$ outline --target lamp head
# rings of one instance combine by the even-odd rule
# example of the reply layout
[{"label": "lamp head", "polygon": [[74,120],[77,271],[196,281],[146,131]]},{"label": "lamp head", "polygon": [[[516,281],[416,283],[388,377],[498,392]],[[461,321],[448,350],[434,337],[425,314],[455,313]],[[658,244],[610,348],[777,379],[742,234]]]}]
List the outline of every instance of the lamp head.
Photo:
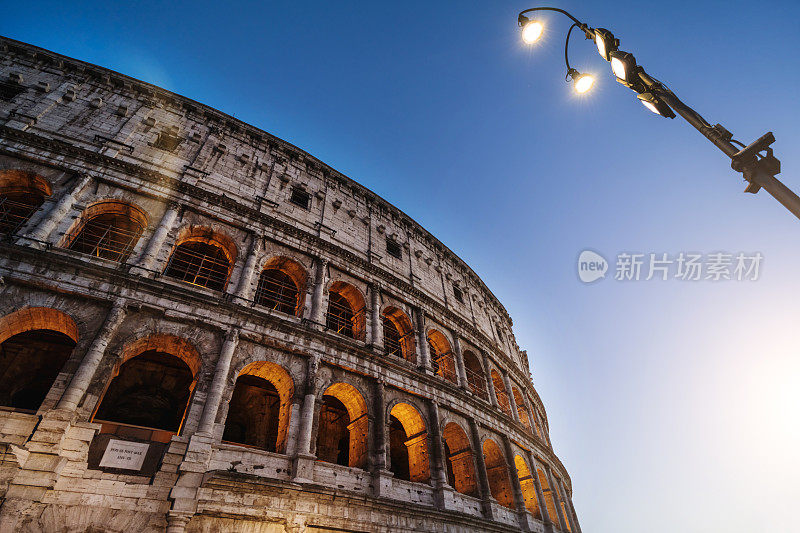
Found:
[{"label": "lamp head", "polygon": [[522,29],[522,39],[527,44],[533,44],[541,37],[544,27],[542,23],[536,20],[532,20],[520,14],[519,23]]},{"label": "lamp head", "polygon": [[617,50],[619,44],[619,40],[615,38],[611,32],[603,28],[598,28],[593,30],[595,43],[599,53],[606,61],[610,61],[609,53]]},{"label": "lamp head", "polygon": [[616,77],[625,82],[630,84],[636,81],[634,77],[637,69],[637,66],[635,58],[632,54],[617,50],[615,50],[608,53],[610,60],[612,69]]},{"label": "lamp head", "polygon": [[593,76],[589,74],[582,74],[575,69],[569,69],[568,76],[574,81],[574,88],[577,93],[583,94],[589,91],[592,87],[595,80]]},{"label": "lamp head", "polygon": [[637,97],[647,109],[654,113],[662,116],[666,118],[675,118],[675,114],[671,108],[662,100],[657,96],[650,92],[645,92],[637,95]]}]

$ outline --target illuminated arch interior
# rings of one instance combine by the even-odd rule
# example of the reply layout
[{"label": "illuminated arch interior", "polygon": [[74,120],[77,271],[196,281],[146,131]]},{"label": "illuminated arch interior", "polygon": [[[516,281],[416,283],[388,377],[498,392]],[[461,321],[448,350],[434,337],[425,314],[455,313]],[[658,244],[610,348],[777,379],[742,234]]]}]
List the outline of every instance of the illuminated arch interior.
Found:
[{"label": "illuminated arch interior", "polygon": [[474,352],[470,350],[465,350],[463,354],[465,370],[469,387],[472,392],[484,399],[488,399],[485,375],[481,364]]},{"label": "illuminated arch interior", "polygon": [[500,504],[508,508],[514,509],[514,501],[512,489],[510,481],[508,467],[504,456],[497,444],[491,438],[484,441],[483,450],[485,463],[489,480],[490,489],[492,496]]},{"label": "illuminated arch interior", "polygon": [[528,466],[526,462],[520,455],[516,455],[514,459],[516,469],[524,498],[526,508],[536,519],[541,519],[541,513],[539,509],[538,501],[535,488],[535,483]]},{"label": "illuminated arch interior", "polygon": [[319,418],[317,444],[317,457],[321,460],[357,468],[365,468],[368,454],[368,444],[369,421],[366,402],[356,388],[346,383],[335,383],[328,387],[324,393]]},{"label": "illuminated arch interior", "polygon": [[382,314],[384,341],[384,345],[388,354],[401,357],[411,362],[416,362],[414,339],[414,333],[410,319],[402,310],[396,307],[388,307]]},{"label": "illuminated arch interior", "polygon": [[418,411],[408,403],[398,403],[392,409],[389,416],[391,469],[397,478],[418,482],[427,482],[430,478],[430,470],[427,440],[427,433],[425,423]]},{"label": "illuminated arch interior", "polygon": [[296,316],[302,316],[304,300],[307,282],[307,274],[304,268],[296,261],[283,257],[273,257],[265,264],[259,279],[255,297],[256,303],[284,313]]},{"label": "illuminated arch interior", "polygon": [[511,416],[510,402],[502,376],[494,369],[492,369],[491,374],[492,382],[493,384],[498,405],[505,413]]},{"label": "illuminated arch interior", "polygon": [[0,170],[0,234],[14,234],[24,226],[33,214],[52,193],[52,187],[46,179],[34,173],[16,169]]},{"label": "illuminated arch interior", "polygon": [[164,271],[164,275],[192,284],[219,291],[224,290],[230,276],[237,254],[236,246],[228,237],[209,228],[203,227],[193,227],[183,231],[177,240],[177,244]]},{"label": "illuminated arch interior", "polygon": [[86,208],[79,219],[65,237],[64,246],[74,251],[119,262],[124,262],[128,259],[142,234],[148,223],[147,217],[143,210],[129,203],[115,200],[105,200],[93,204]]},{"label": "illuminated arch interior", "polygon": [[430,330],[427,337],[431,356],[431,363],[436,374],[454,383],[457,383],[457,377],[454,356],[449,342],[445,336],[439,330]]},{"label": "illuminated arch interior", "polygon": [[360,291],[353,285],[340,281],[335,281],[330,285],[328,308],[326,316],[326,327],[342,335],[363,341],[365,333],[365,303]]},{"label": "illuminated arch interior", "polygon": [[456,491],[469,495],[477,495],[477,485],[473,455],[467,435],[457,423],[449,422],[443,429],[442,434],[445,451],[445,463],[448,482]]}]

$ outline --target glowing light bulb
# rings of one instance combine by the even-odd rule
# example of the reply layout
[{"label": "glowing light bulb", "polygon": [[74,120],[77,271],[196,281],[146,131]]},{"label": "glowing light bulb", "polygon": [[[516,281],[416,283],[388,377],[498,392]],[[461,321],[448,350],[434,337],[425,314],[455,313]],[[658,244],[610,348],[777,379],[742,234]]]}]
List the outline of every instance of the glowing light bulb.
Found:
[{"label": "glowing light bulb", "polygon": [[536,21],[529,21],[524,27],[522,31],[522,38],[524,42],[528,44],[532,44],[538,40],[541,36],[543,32],[544,27],[540,22]]},{"label": "glowing light bulb", "polygon": [[595,39],[596,45],[599,53],[604,59],[607,57],[607,53],[605,41],[600,34],[596,34]]},{"label": "glowing light bulb", "polygon": [[623,61],[615,57],[612,57],[611,64],[612,70],[617,77],[623,80],[626,80],[627,73],[626,71],[626,67]]},{"label": "glowing light bulb", "polygon": [[640,100],[645,107],[654,113],[657,114],[661,115],[661,114],[657,108],[653,103],[647,101],[641,100]]},{"label": "glowing light bulb", "polygon": [[575,91],[581,94],[585,93],[591,89],[593,85],[594,81],[594,77],[588,74],[584,74],[579,77],[575,80]]}]

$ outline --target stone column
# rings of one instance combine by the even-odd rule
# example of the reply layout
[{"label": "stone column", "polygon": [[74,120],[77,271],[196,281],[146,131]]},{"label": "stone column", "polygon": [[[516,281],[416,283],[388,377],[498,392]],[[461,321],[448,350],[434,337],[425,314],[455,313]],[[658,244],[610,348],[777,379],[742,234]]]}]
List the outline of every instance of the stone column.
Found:
[{"label": "stone column", "polygon": [[214,425],[219,407],[228,379],[232,357],[238,344],[239,336],[239,329],[232,329],[227,333],[218,358],[212,383],[207,394],[197,433],[203,435],[209,436],[213,434]]},{"label": "stone column", "polygon": [[315,392],[315,380],[320,358],[316,353],[309,358],[305,383],[303,405],[298,430],[298,435],[295,454],[293,461],[293,481],[301,483],[308,483],[313,481],[313,471],[315,456],[310,452],[316,401]]},{"label": "stone column", "polygon": [[470,391],[463,358],[460,342],[460,338],[456,332],[451,331],[451,335],[453,340],[453,348],[455,356],[456,368],[459,381],[459,386],[463,389]]},{"label": "stone column", "polygon": [[477,425],[475,419],[470,417],[468,419],[472,443],[471,446],[475,453],[476,464],[478,473],[478,487],[482,503],[482,508],[484,516],[489,519],[493,518],[491,489],[489,483],[488,474]]},{"label": "stone column", "polygon": [[495,407],[499,407],[496,392],[494,387],[494,383],[491,374],[491,367],[488,356],[482,352],[483,364],[487,386],[490,403]]},{"label": "stone column", "polygon": [[370,336],[370,342],[375,350],[383,350],[384,345],[383,332],[383,326],[381,312],[381,297],[380,288],[377,284],[373,284],[370,286],[371,294],[371,304],[370,315],[371,319]]},{"label": "stone column", "polygon": [[522,531],[529,531],[528,515],[524,497],[515,461],[515,455],[509,438],[505,433],[501,437],[503,442],[512,489],[518,521]]},{"label": "stone column", "polygon": [[316,263],[313,292],[312,297],[312,304],[310,320],[316,325],[325,326],[324,290],[327,280],[328,259],[317,258]]},{"label": "stone column", "polygon": [[166,240],[168,234],[173,227],[181,209],[179,205],[171,202],[168,206],[160,221],[158,226],[148,242],[144,251],[137,261],[136,266],[145,270],[151,270],[155,264],[158,254],[161,250]]},{"label": "stone column", "polygon": [[430,373],[432,371],[431,360],[425,324],[425,312],[420,308],[416,307],[413,308],[413,312],[416,324],[417,340],[419,359],[417,362],[418,367]]},{"label": "stone column", "polygon": [[578,523],[576,514],[571,499],[567,493],[564,485],[563,480],[559,480],[559,491],[560,497],[566,508],[569,522],[572,527],[572,533],[581,533],[580,527]]},{"label": "stone column", "polygon": [[253,234],[253,238],[245,265],[242,271],[235,295],[238,299],[247,301],[252,299],[253,293],[251,289],[253,278],[262,248],[263,240],[260,236]]},{"label": "stone column", "polygon": [[43,216],[37,225],[29,232],[24,237],[33,241],[33,246],[41,245],[41,241],[48,241],[51,233],[57,225],[68,213],[72,208],[76,201],[78,196],[83,190],[92,180],[91,176],[85,174],[69,192],[66,192],[47,214]]},{"label": "stone column", "polygon": [[520,422],[515,399],[513,392],[513,386],[507,371],[503,370],[502,374],[504,383],[506,388],[512,417],[516,422]]},{"label": "stone column", "polygon": [[391,491],[393,474],[390,470],[390,456],[388,448],[385,391],[385,383],[379,378],[375,383],[373,408],[375,413],[373,432],[374,437],[373,457],[373,495],[377,497],[388,496]]},{"label": "stone column", "polygon": [[166,533],[184,533],[192,515],[188,513],[174,513],[170,511],[167,515],[167,522]]},{"label": "stone column", "polygon": [[103,324],[93,340],[58,404],[57,408],[72,411],[76,410],[79,403],[88,389],[111,339],[126,316],[126,301],[119,297],[113,304]]},{"label": "stone column", "polygon": [[432,443],[431,466],[432,478],[434,482],[434,497],[437,508],[442,509],[448,508],[448,500],[452,507],[453,499],[452,495],[453,489],[447,484],[445,460],[446,460],[440,425],[439,408],[438,402],[434,399],[429,402],[430,434]]},{"label": "stone column", "polygon": [[552,474],[551,469],[548,464],[543,464],[550,488],[553,500],[554,506],[556,508],[556,512],[561,529],[561,531],[566,533],[568,531],[563,513],[560,504],[560,499],[558,494],[558,490],[554,482],[554,478]]},{"label": "stone column", "polygon": [[543,492],[538,474],[538,465],[532,453],[528,450],[528,456],[538,504],[546,532],[552,532],[553,528],[552,525],[552,521],[549,515],[549,511],[547,507],[547,503]]}]

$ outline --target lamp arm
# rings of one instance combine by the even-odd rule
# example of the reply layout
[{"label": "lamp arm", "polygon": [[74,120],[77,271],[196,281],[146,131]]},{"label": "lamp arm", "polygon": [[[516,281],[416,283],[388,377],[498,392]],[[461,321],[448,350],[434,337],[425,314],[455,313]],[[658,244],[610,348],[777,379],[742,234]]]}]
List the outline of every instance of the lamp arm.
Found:
[{"label": "lamp arm", "polygon": [[519,13],[518,19],[520,23],[521,23],[526,13],[537,11],[553,11],[561,13],[565,15],[578,25],[581,29],[585,30],[588,26],[577,19],[572,15],[566,11],[562,9],[550,7],[535,7],[523,11]]}]

